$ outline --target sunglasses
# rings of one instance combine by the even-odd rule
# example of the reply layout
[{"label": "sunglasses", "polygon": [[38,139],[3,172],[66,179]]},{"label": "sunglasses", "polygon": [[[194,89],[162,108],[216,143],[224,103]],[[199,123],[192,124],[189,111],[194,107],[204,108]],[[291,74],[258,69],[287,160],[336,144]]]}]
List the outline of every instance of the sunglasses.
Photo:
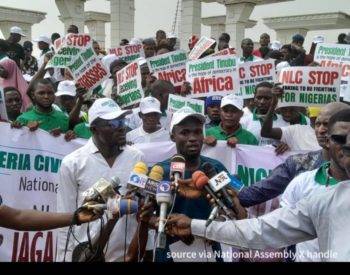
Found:
[{"label": "sunglasses", "polygon": [[114,129],[123,128],[124,128],[126,124],[126,120],[124,119],[115,119],[111,120],[106,120],[97,124],[96,126],[101,127],[110,127]]},{"label": "sunglasses", "polygon": [[331,140],[332,139],[335,143],[342,145],[344,145],[346,142],[347,135],[340,135],[334,134],[329,136]]}]

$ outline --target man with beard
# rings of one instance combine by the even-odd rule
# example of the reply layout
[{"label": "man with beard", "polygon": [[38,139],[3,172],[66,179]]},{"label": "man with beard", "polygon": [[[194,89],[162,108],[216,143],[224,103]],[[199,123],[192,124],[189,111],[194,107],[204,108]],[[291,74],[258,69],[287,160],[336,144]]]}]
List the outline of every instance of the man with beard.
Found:
[{"label": "man with beard", "polygon": [[[89,124],[92,136],[84,146],[73,152],[64,158],[59,173],[59,185],[57,199],[57,211],[62,212],[74,212],[78,207],[82,205],[83,199],[82,193],[89,188],[102,177],[109,180],[113,177],[119,177],[122,186],[119,192],[124,196],[127,190],[126,187],[130,173],[137,162],[142,160],[143,154],[138,150],[132,147],[126,145],[126,139],[125,116],[128,111],[122,110],[112,99],[104,98],[96,100],[89,110]],[[108,248],[105,254],[105,261],[122,261],[127,259],[126,251],[130,243],[137,228],[137,223],[135,215],[129,217],[125,216],[116,221],[111,225],[113,229],[110,236]],[[67,234],[67,228],[60,230],[58,237],[58,251],[57,253],[58,261],[65,259],[70,261],[73,248],[77,243],[71,238],[68,245],[66,258],[65,253]],[[87,241],[87,227],[83,225],[79,228],[75,228],[74,234],[79,242]],[[92,237],[100,232],[100,222],[95,222],[90,224],[90,231]]]},{"label": "man with beard", "polygon": [[[192,182],[191,178],[193,173],[198,170],[203,170],[202,165],[207,162],[213,165],[217,172],[227,171],[223,164],[218,161],[201,155],[201,151],[203,144],[204,137],[203,132],[203,126],[205,121],[205,117],[202,114],[196,113],[190,107],[184,107],[173,114],[170,129],[170,136],[172,141],[176,143],[177,154],[182,155],[185,159],[185,168],[184,181],[179,182],[179,187],[174,204],[173,213],[183,213],[192,218],[207,219],[211,211],[211,207],[208,201],[205,197],[189,198],[185,190],[182,189],[185,184]],[[189,239],[167,238],[166,248],[163,250],[157,250],[155,258],[157,262],[167,262],[176,261],[171,256],[170,251],[176,250],[174,246],[188,245],[192,243]],[[168,159],[158,164],[164,169],[164,176],[163,180],[170,181],[170,167],[171,159]],[[215,251],[219,249],[219,246],[216,242],[212,247]],[[206,261],[205,257],[200,260]],[[212,246],[207,245],[208,249]],[[199,257],[198,252],[196,257]]]}]

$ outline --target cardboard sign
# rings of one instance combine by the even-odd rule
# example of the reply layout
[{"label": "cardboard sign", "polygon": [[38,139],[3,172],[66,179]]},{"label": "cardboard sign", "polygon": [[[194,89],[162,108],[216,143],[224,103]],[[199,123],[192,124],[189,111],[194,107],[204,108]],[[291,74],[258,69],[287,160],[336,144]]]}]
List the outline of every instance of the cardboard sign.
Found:
[{"label": "cardboard sign", "polygon": [[1,86],[0,89],[0,119],[6,121],[8,121],[8,117],[6,107],[4,92]]},{"label": "cardboard sign", "polygon": [[217,57],[213,57],[192,61],[187,62],[186,67],[186,80],[191,83],[192,88],[191,97],[203,97],[215,95],[226,95],[235,92],[239,92],[239,85],[237,59],[233,56],[219,56]]},{"label": "cardboard sign", "polygon": [[169,96],[168,103],[168,110],[169,112],[173,113],[184,107],[188,107],[192,108],[195,112],[200,113],[204,115],[204,107],[205,105],[203,100],[198,100],[170,94]]},{"label": "cardboard sign", "polygon": [[119,58],[124,61],[129,63],[141,57],[145,57],[143,46],[142,44],[136,44],[132,45],[127,45],[109,49],[109,54],[114,54]]},{"label": "cardboard sign", "polygon": [[140,102],[144,95],[141,83],[141,74],[140,67],[138,62],[133,62],[116,73],[117,81],[118,85],[117,86],[117,91],[119,99],[118,98],[118,103],[122,108],[130,106]]},{"label": "cardboard sign", "polygon": [[275,65],[274,60],[267,60],[256,62],[248,62],[240,64],[238,69],[239,73],[240,90],[240,94],[244,98],[253,98],[254,96],[255,87],[258,83],[266,81],[269,82],[274,82],[276,74],[275,71]]},{"label": "cardboard sign", "polygon": [[219,56],[234,55],[236,54],[236,52],[234,48],[228,48],[224,49],[218,52],[211,55],[212,56]]},{"label": "cardboard sign", "polygon": [[188,58],[190,59],[188,60],[196,60],[208,49],[215,43],[215,40],[213,39],[208,38],[204,36],[195,44],[195,46],[194,47],[189,54]]},{"label": "cardboard sign", "polygon": [[341,67],[341,78],[340,95],[345,100],[350,101],[350,95],[348,94],[350,90],[350,45],[338,44],[319,43],[316,48],[314,60],[319,63],[323,67]]},{"label": "cardboard sign", "polygon": [[331,102],[339,101],[340,76],[341,77],[339,68],[308,67],[307,67],[291,67],[282,69],[279,78],[279,82],[283,84],[284,93],[278,105],[279,107],[290,106],[301,106],[305,107],[312,106],[323,106]]}]

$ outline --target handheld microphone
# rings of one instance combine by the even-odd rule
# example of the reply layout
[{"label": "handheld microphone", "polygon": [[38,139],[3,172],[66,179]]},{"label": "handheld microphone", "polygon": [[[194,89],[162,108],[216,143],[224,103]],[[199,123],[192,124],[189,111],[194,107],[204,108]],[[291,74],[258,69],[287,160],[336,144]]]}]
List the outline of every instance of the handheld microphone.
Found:
[{"label": "handheld microphone", "polygon": [[108,199],[108,198],[113,197],[117,194],[116,193],[120,187],[120,180],[118,177],[114,177],[111,182],[110,182],[103,178],[101,178],[92,186],[85,191],[84,191],[82,195],[84,199],[83,198],[83,203],[93,202],[98,203],[106,203]]},{"label": "handheld microphone", "polygon": [[123,215],[127,215],[137,213],[138,209],[138,202],[130,199],[123,199],[120,197],[116,197],[114,198],[109,198],[106,205],[106,209],[109,216],[114,216],[112,215],[118,214],[120,219]]},{"label": "handheld microphone", "polygon": [[129,177],[128,184],[128,188],[131,189],[135,189],[139,196],[140,195],[139,189],[144,189],[148,180],[148,177],[145,175],[148,173],[148,169],[147,165],[143,162],[137,162],[134,167]]},{"label": "handheld microphone", "polygon": [[201,171],[197,171],[192,174],[192,179],[197,189],[201,190],[204,188],[209,195],[214,199],[215,203],[215,205],[210,214],[208,219],[206,223],[206,227],[207,226],[214,220],[216,216],[218,211],[217,207],[222,209],[225,213],[226,215],[231,216],[230,210],[227,207],[215,193],[216,192],[213,192],[208,184],[209,179],[205,174],[205,173]]},{"label": "handheld microphone", "polygon": [[228,185],[230,185],[231,180],[228,174],[224,171],[217,173],[213,165],[207,162],[202,165],[205,174],[210,178],[209,182],[208,182],[211,188],[215,193],[219,192],[223,198],[225,203],[229,208],[233,210],[237,216],[238,212],[231,197],[227,192],[226,187]]},{"label": "handheld microphone", "polygon": [[185,159],[182,155],[176,154],[178,155],[174,155],[171,159],[170,166],[170,179],[173,180],[174,180],[176,189],[178,188],[178,179],[182,179],[184,178],[185,170]]},{"label": "handheld microphone", "polygon": [[156,196],[157,191],[157,187],[159,183],[163,178],[164,173],[164,169],[160,166],[158,165],[154,165],[156,166],[153,166],[148,176],[149,179],[148,180],[145,186],[146,197],[145,200],[144,204],[148,204],[149,201],[151,197]]},{"label": "handheld microphone", "polygon": [[159,248],[164,249],[166,245],[166,239],[165,228],[167,216],[167,210],[169,205],[170,207],[172,200],[172,194],[170,182],[166,181],[161,181],[158,185],[157,189],[156,200],[158,205],[160,205],[159,223],[157,241],[157,248]]}]

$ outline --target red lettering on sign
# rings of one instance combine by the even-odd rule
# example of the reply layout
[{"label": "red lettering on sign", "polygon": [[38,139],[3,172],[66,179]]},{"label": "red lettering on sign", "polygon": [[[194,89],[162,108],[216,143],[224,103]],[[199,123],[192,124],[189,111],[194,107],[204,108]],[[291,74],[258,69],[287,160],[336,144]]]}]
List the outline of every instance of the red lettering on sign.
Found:
[{"label": "red lettering on sign", "polygon": [[186,79],[186,69],[182,69],[180,70],[176,70],[168,72],[162,71],[164,72],[158,72],[158,79],[163,80],[169,81],[173,84],[175,85],[175,84],[184,82]]},{"label": "red lettering on sign", "polygon": [[280,76],[281,82],[284,84],[300,84],[302,83],[302,79],[303,73],[302,71],[282,71],[281,75]]},{"label": "red lettering on sign", "polygon": [[226,76],[225,78],[221,77],[215,78],[217,77],[209,78],[205,78],[203,77],[199,78],[195,78],[193,82],[193,94],[203,93],[207,93],[210,91],[218,92],[225,91],[232,91],[233,89],[233,80],[231,76]]},{"label": "red lettering on sign", "polygon": [[269,75],[271,74],[272,64],[263,64],[259,65],[254,65],[250,67],[250,76],[253,77],[257,77],[262,76]]},{"label": "red lettering on sign", "polygon": [[246,78],[245,77],[245,69],[242,67],[240,67],[239,70],[239,77],[242,79]]},{"label": "red lettering on sign", "polygon": [[95,65],[90,69],[86,72],[84,74],[81,78],[76,81],[80,84],[80,85],[84,87],[88,90],[90,89],[98,83],[103,77],[107,75],[107,73],[100,63],[98,63]]},{"label": "red lettering on sign", "polygon": [[310,71],[309,74],[309,78],[308,82],[309,84],[324,85],[334,85],[334,82],[339,76],[338,72],[320,71]]}]

